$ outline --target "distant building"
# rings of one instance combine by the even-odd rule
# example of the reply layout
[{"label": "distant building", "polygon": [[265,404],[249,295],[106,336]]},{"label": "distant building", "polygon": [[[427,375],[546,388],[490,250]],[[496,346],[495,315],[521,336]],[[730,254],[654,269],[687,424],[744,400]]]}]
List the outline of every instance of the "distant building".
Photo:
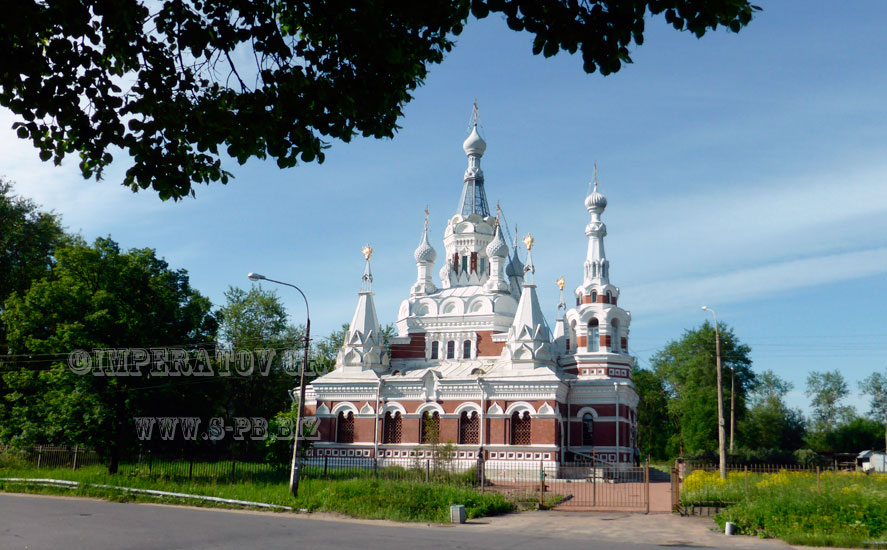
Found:
[{"label": "distant building", "polygon": [[860,453],[857,458],[857,465],[865,472],[873,471],[883,473],[887,473],[887,453],[868,450]]},{"label": "distant building", "polygon": [[582,282],[574,291],[575,306],[567,311],[563,298],[564,279],[558,281],[562,294],[553,331],[545,319],[537,296],[530,234],[523,239],[527,260],[520,260],[516,234],[510,250],[498,211],[490,213],[481,162],[487,144],[478,133],[476,117],[474,127],[462,146],[468,159],[459,203],[443,234],[443,261],[436,282],[433,276],[438,253],[429,240],[428,213],[414,257],[418,277],[397,311],[397,336],[390,339],[390,355],[384,346],[372,293],[371,248],[364,248],[366,263],[357,307],[333,371],[314,380],[307,388],[306,415],[318,418],[320,439],[310,449],[310,457],[377,457],[382,463],[425,457],[432,439],[456,444],[456,460],[469,465],[482,454],[485,460],[506,466],[545,462],[547,467],[567,461],[592,459],[625,466],[635,461],[638,395],[631,379],[632,359],[627,351],[631,315],[617,305],[621,290],[612,284],[603,242],[608,230],[600,218],[608,203],[595,181],[593,190],[583,201],[591,219],[584,229],[588,239]]}]

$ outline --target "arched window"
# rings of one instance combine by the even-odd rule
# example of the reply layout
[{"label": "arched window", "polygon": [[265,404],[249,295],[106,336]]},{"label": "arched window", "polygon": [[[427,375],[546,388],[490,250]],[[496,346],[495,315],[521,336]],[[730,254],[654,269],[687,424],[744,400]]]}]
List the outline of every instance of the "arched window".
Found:
[{"label": "arched window", "polygon": [[591,296],[591,303],[596,303],[597,301],[597,293],[596,291],[592,291]]},{"label": "arched window", "polygon": [[585,413],[582,418],[582,446],[594,446],[594,416],[590,413]]},{"label": "arched window", "polygon": [[467,358],[465,359],[471,358],[471,341],[466,339],[463,343],[463,358]]},{"label": "arched window", "polygon": [[612,350],[616,352],[620,352],[621,350],[619,334],[619,324],[617,319],[614,319],[611,324],[612,328],[611,343]]},{"label": "arched window", "polygon": [[459,444],[479,444],[479,414],[475,411],[464,411],[460,414],[459,425]]},{"label": "arched window", "polygon": [[439,342],[434,340],[431,344],[431,359],[438,359],[439,357]]},{"label": "arched window", "polygon": [[446,358],[448,359],[452,359],[454,358],[455,348],[455,342],[453,341],[448,341],[447,346],[447,353]]},{"label": "arched window", "polygon": [[427,411],[423,413],[421,420],[420,433],[420,442],[423,444],[437,444],[440,440],[440,417],[438,412],[433,412]]},{"label": "arched window", "polygon": [[479,275],[483,276],[486,272],[486,267],[485,258],[481,257],[480,259],[479,257]]},{"label": "arched window", "polygon": [[402,425],[402,417],[400,412],[393,413],[389,411],[385,413],[383,425],[383,443],[390,444],[401,443]]},{"label": "arched window", "polygon": [[517,412],[512,413],[511,422],[511,445],[531,445],[531,420],[529,411]]},{"label": "arched window", "polygon": [[592,318],[589,322],[588,327],[587,350],[591,352],[597,352],[600,348],[600,337],[599,322],[597,318]]},{"label": "arched window", "polygon": [[469,256],[465,255],[464,255],[462,256],[461,257],[461,271],[467,273],[469,270]]},{"label": "arched window", "polygon": [[607,291],[606,296],[606,303],[612,303],[612,293],[609,291]]},{"label": "arched window", "polygon": [[338,443],[354,443],[354,415],[352,411],[340,411],[337,416],[336,439]]}]

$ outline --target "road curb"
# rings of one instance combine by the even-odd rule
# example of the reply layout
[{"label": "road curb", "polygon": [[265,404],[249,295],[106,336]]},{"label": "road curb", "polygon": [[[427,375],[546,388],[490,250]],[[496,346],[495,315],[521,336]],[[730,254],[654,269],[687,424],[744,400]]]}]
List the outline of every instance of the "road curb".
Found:
[{"label": "road curb", "polygon": [[46,478],[0,478],[0,481],[15,483],[23,483],[72,488],[87,487],[118,490],[119,491],[153,496],[178,498],[188,500],[197,500],[241,506],[275,510],[296,511],[293,507],[273,504],[209,496],[138,488],[124,487],[102,484],[83,483],[75,481]]}]

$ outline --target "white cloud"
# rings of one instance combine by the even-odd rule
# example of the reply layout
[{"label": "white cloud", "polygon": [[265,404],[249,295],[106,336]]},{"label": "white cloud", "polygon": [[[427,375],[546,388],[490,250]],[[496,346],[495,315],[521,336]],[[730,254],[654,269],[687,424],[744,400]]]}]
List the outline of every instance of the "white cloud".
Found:
[{"label": "white cloud", "polygon": [[809,287],[887,273],[887,247],[768,264],[747,269],[735,270],[702,277],[685,277],[632,287],[632,300],[634,312],[646,315],[668,312],[674,309],[697,306],[703,301],[722,304],[749,301],[760,297],[793,289]]}]

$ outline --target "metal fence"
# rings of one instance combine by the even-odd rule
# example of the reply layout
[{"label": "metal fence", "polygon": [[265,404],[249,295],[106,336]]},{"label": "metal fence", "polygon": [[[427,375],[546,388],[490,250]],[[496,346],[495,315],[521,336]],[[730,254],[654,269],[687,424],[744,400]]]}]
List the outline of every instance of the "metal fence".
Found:
[{"label": "metal fence", "polygon": [[45,446],[39,445],[26,449],[17,449],[0,445],[0,454],[5,455],[12,461],[26,463],[39,469],[56,469],[63,468],[75,470],[88,466],[101,465],[103,461],[95,451],[79,446]]},{"label": "metal fence", "polygon": [[[320,491],[324,489],[323,480],[369,479],[387,481],[444,485],[472,488],[481,492],[496,492],[515,502],[567,509],[609,509],[650,511],[650,471],[647,465],[636,467],[618,466],[592,462],[574,462],[561,464],[551,461],[485,461],[439,458],[387,458],[322,456],[300,459],[300,478],[308,482],[301,485],[300,491]],[[289,479],[291,464],[243,461],[232,458],[185,456],[152,452],[145,452],[119,463],[118,472],[122,476],[194,482],[249,482],[286,483]],[[95,451],[77,447],[51,447],[39,446],[23,451],[5,450],[15,454],[16,459],[40,470],[67,468],[74,470],[89,466],[98,467],[103,464]]]}]

